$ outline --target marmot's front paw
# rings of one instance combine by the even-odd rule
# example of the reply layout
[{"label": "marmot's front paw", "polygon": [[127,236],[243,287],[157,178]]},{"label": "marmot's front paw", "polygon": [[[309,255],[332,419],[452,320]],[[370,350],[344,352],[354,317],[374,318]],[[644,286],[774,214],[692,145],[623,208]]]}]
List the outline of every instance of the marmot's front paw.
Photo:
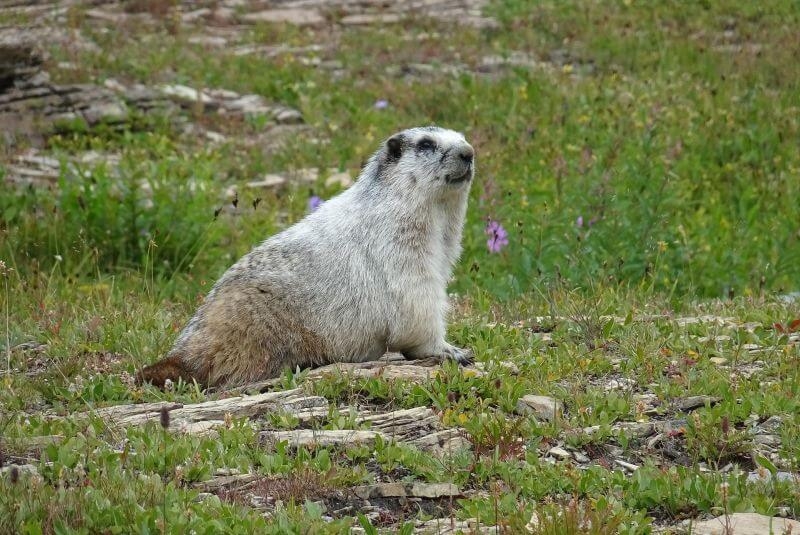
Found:
[{"label": "marmot's front paw", "polygon": [[454,346],[450,346],[445,353],[447,358],[449,358],[455,361],[460,365],[465,366],[473,364],[474,360],[474,355],[472,350],[459,348]]}]

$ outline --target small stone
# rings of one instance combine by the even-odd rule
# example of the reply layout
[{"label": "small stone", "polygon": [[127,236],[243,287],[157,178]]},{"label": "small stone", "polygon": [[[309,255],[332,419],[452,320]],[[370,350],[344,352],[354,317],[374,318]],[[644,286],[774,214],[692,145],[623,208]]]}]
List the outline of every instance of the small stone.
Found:
[{"label": "small stone", "polygon": [[619,466],[623,468],[627,471],[632,472],[638,470],[639,466],[619,459],[615,459],[615,463]]},{"label": "small stone", "polygon": [[563,404],[559,401],[551,397],[546,396],[529,394],[524,396],[517,401],[516,412],[519,414],[532,414],[541,419],[552,421],[561,417],[563,410]]},{"label": "small stone", "polygon": [[174,98],[178,100],[191,103],[200,101],[205,104],[209,104],[213,102],[213,99],[205,93],[184,85],[174,84],[176,85],[162,85],[159,89],[166,95]]},{"label": "small stone", "polygon": [[774,433],[780,430],[783,425],[783,417],[776,415],[770,417],[766,420],[757,426],[761,430],[767,432]]},{"label": "small stone", "polygon": [[636,382],[628,378],[622,377],[618,379],[613,379],[608,382],[604,387],[605,391],[622,390],[627,390],[631,389],[635,386]]},{"label": "small stone", "polygon": [[337,185],[343,188],[347,188],[354,182],[349,172],[344,171],[342,172],[335,172],[328,177],[325,181],[325,185],[328,187],[333,187],[331,186]]},{"label": "small stone", "polygon": [[549,456],[556,458],[560,460],[565,460],[571,457],[570,453],[566,450],[560,447],[555,446],[551,448],[548,452]]},{"label": "small stone", "polygon": [[764,434],[760,434],[753,436],[753,443],[757,444],[774,447],[780,446],[781,442],[780,437],[776,435]]},{"label": "small stone", "polygon": [[213,48],[222,48],[227,46],[228,42],[224,37],[218,36],[200,35],[195,36],[191,36],[186,40],[191,44],[199,45]]},{"label": "small stone", "polygon": [[273,188],[284,185],[287,181],[287,179],[281,175],[271,174],[266,174],[261,180],[249,182],[247,183],[247,187],[252,188]]},{"label": "small stone", "polygon": [[211,14],[211,10],[207,8],[201,8],[195,10],[183,13],[181,16],[182,21],[186,23],[191,23],[203,18],[207,17]]},{"label": "small stone", "polygon": [[271,9],[247,14],[242,17],[243,21],[249,23],[258,23],[262,22],[273,23],[284,23],[293,24],[299,26],[323,25],[326,21],[319,11],[314,9],[297,9]]},{"label": "small stone", "polygon": [[726,335],[719,335],[717,336],[711,336],[701,337],[696,340],[700,343],[707,343],[712,341],[717,342],[730,341],[732,336]]},{"label": "small stone", "polygon": [[712,406],[721,400],[722,398],[702,395],[698,395],[696,396],[691,396],[677,401],[676,404],[677,408],[682,411],[690,411],[707,405]]},{"label": "small stone", "polygon": [[204,131],[204,135],[207,139],[213,143],[222,143],[226,141],[227,137],[220,133],[212,131]]},{"label": "small stone", "polygon": [[660,442],[664,439],[665,435],[664,433],[659,433],[647,440],[647,449],[650,450],[654,449]]},{"label": "small stone", "polygon": [[588,456],[581,452],[575,451],[576,452],[572,452],[573,458],[578,462],[582,464],[585,464],[590,462],[591,460]]},{"label": "small stone", "polygon": [[380,24],[389,24],[401,21],[404,17],[400,14],[394,13],[370,14],[365,13],[363,14],[353,14],[342,18],[340,22],[344,25],[357,25]]},{"label": "small stone", "polygon": [[304,168],[291,171],[289,175],[293,181],[302,182],[302,183],[311,184],[315,183],[319,177],[319,170],[316,168]]},{"label": "small stone", "polygon": [[91,19],[96,19],[104,22],[108,22],[117,25],[121,23],[126,19],[126,15],[121,13],[114,13],[97,9],[89,9],[84,12],[85,16]]}]

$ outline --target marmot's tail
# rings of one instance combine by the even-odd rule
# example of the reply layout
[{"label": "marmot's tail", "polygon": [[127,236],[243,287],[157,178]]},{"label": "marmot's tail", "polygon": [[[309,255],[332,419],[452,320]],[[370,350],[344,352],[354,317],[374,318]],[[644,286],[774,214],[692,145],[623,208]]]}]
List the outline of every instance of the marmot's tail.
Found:
[{"label": "marmot's tail", "polygon": [[179,356],[173,355],[165,358],[151,365],[143,367],[136,375],[136,381],[138,385],[147,382],[162,389],[167,379],[177,383],[178,379],[183,379],[184,382],[191,383],[195,378],[194,374],[189,370]]}]

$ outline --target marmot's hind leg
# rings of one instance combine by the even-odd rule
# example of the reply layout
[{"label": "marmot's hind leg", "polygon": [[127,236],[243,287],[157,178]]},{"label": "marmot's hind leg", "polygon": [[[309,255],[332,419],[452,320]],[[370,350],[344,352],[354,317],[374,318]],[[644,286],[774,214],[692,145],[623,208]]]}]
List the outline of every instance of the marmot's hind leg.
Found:
[{"label": "marmot's hind leg", "polygon": [[176,382],[181,378],[186,384],[198,379],[194,375],[177,355],[167,357],[160,361],[141,369],[136,375],[135,379],[137,384],[150,383],[160,388],[163,388],[167,379]]}]

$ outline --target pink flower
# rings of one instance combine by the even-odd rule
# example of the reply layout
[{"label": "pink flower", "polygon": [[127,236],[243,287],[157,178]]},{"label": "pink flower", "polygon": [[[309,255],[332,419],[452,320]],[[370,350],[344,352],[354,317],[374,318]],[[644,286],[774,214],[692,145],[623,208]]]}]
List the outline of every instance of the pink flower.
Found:
[{"label": "pink flower", "polygon": [[487,241],[487,247],[491,253],[499,253],[501,249],[509,244],[507,232],[498,221],[490,220],[485,229],[485,233],[490,237]]}]

